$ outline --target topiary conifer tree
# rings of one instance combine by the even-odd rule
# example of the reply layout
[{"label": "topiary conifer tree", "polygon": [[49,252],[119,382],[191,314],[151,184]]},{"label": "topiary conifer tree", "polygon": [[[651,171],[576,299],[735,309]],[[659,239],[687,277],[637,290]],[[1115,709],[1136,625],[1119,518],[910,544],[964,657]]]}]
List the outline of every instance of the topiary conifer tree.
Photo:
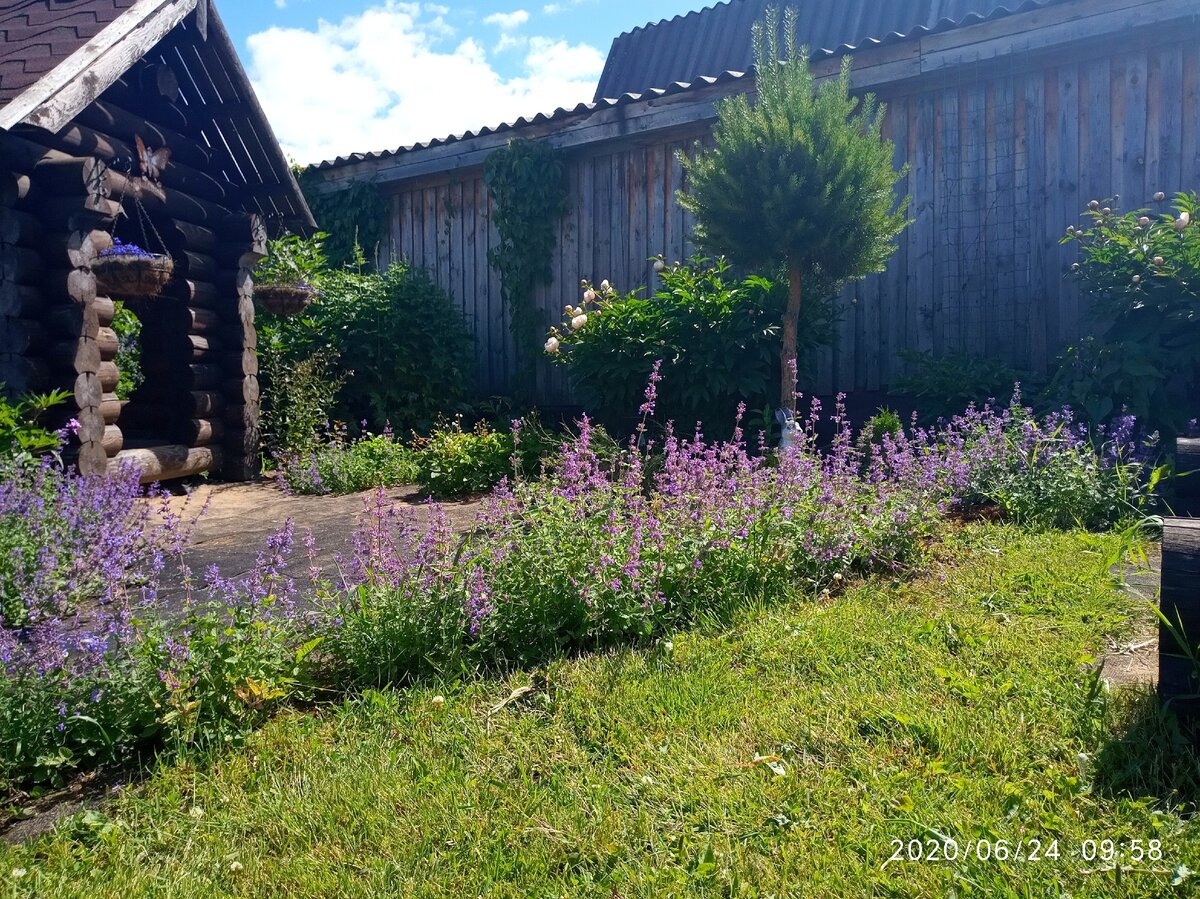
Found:
[{"label": "topiary conifer tree", "polygon": [[679,203],[697,216],[696,239],[706,251],[727,256],[744,267],[787,266],[790,293],[783,325],[781,360],[781,406],[794,412],[793,378],[789,363],[796,357],[797,329],[805,283],[817,281],[838,290],[843,283],[882,270],[895,248],[893,240],[906,226],[907,197],[897,206],[893,186],[906,173],[893,168],[893,143],[880,139],[884,108],[871,94],[857,98],[850,96],[850,58],[844,59],[839,77],[816,86],[807,61],[807,48],[796,48],[796,10],[788,8],[783,17],[784,44],[781,52],[777,11],[771,8],[753,30],[757,96],[738,95],[720,102],[713,147],[698,152],[692,161],[680,153],[688,179],[688,191],[679,195]]}]

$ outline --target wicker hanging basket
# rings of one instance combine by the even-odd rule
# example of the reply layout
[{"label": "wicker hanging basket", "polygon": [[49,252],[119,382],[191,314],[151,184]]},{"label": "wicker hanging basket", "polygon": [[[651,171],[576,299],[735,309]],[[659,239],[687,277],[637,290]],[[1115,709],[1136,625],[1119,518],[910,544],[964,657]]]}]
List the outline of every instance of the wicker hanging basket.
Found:
[{"label": "wicker hanging basket", "polygon": [[120,299],[141,299],[157,297],[171,279],[174,266],[170,256],[151,254],[146,255],[114,254],[99,257],[92,265],[92,270],[97,280],[98,289],[103,293]]},{"label": "wicker hanging basket", "polygon": [[254,288],[254,296],[267,311],[275,315],[286,316],[296,315],[305,309],[316,296],[316,289],[309,285],[257,284]]}]

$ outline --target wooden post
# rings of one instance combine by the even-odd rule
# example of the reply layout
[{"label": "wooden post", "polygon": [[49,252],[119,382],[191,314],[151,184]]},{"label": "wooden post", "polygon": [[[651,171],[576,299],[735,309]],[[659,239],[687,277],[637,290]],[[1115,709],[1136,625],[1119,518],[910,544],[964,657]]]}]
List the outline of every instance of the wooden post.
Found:
[{"label": "wooden post", "polygon": [[1163,530],[1160,609],[1170,625],[1160,624],[1158,693],[1161,701],[1175,710],[1184,729],[1200,744],[1200,667],[1193,659],[1200,647],[1200,519],[1167,518],[1164,522]]},{"label": "wooden post", "polygon": [[1179,497],[1190,505],[1200,499],[1200,438],[1178,438],[1176,445],[1176,491]]},{"label": "wooden post", "polygon": [[236,297],[236,314],[231,328],[224,333],[234,338],[230,342],[231,377],[226,385],[226,399],[229,405],[224,439],[224,477],[231,480],[248,480],[257,476],[260,470],[259,443],[259,391],[256,349],[257,341],[253,300],[253,269],[266,254],[267,235],[264,222],[257,216],[252,216],[250,222],[249,246],[239,258],[235,285]]}]

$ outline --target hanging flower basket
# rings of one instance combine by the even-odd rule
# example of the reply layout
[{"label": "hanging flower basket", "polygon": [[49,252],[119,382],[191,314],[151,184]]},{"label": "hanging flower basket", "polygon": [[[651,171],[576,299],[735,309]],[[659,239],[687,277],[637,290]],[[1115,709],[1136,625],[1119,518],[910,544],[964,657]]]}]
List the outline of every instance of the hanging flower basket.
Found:
[{"label": "hanging flower basket", "polygon": [[256,284],[254,288],[254,297],[259,300],[265,309],[274,315],[287,316],[298,314],[306,308],[316,296],[316,289],[310,284]]},{"label": "hanging flower basket", "polygon": [[99,292],[122,299],[140,299],[157,297],[171,279],[173,271],[173,261],[170,256],[150,253],[133,244],[127,244],[115,239],[112,247],[101,251],[99,257],[91,266],[96,279]]}]

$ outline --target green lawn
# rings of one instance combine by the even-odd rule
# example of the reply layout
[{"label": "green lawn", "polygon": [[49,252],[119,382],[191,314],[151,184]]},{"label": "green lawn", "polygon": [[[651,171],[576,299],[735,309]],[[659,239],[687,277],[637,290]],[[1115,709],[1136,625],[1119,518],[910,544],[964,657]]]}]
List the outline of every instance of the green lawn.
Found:
[{"label": "green lawn", "polygon": [[[1087,664],[1105,636],[1129,633],[1131,617],[1145,614],[1107,572],[1117,538],[1056,534],[1031,537],[997,526],[972,526],[938,546],[928,577],[905,583],[876,580],[823,600],[803,597],[743,614],[732,629],[698,629],[652,651],[612,653],[556,663],[544,671],[363,697],[342,707],[282,715],[237,749],[213,759],[164,765],[146,784],[26,847],[0,849],[0,882],[20,896],[320,896],[944,896],[1196,896],[1200,883],[1200,828],[1186,818],[1200,791],[1200,766],[1145,694],[1104,694]],[[966,840],[1041,840],[1042,860],[889,861],[896,840],[933,840],[940,834]],[[1124,865],[1081,859],[1086,840],[1107,840],[1127,850]],[[491,713],[515,688],[536,687]],[[1161,841],[1161,860],[1150,861],[1151,840]]]}]

